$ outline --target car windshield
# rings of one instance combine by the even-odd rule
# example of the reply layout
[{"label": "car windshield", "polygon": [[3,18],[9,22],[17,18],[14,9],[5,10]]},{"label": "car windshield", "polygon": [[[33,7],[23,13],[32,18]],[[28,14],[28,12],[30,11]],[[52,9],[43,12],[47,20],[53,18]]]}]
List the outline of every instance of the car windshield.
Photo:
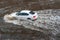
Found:
[{"label": "car windshield", "polygon": [[30,11],[30,14],[36,14],[32,11]]}]

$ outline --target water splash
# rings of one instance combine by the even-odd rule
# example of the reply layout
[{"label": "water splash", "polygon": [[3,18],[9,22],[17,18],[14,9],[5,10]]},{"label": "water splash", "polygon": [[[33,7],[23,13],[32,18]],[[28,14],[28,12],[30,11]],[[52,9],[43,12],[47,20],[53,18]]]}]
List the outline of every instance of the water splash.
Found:
[{"label": "water splash", "polygon": [[[38,19],[36,21],[26,20],[18,20],[10,15],[8,15],[8,14],[3,17],[5,18],[3,18],[5,22],[10,23],[12,23],[18,25],[22,25],[26,28],[33,30],[41,31],[42,32],[46,32],[44,33],[49,32],[46,30],[49,30],[52,34],[57,35],[55,34],[59,33],[60,30],[59,29],[60,27],[56,24],[60,24],[60,16],[56,15],[54,15],[50,12],[52,11],[51,9],[49,13],[47,13],[49,10],[45,10],[44,12],[44,9],[41,13],[41,11],[34,11],[38,13]],[[46,14],[44,14],[45,13],[46,11]],[[42,13],[43,11],[43,14]]]}]

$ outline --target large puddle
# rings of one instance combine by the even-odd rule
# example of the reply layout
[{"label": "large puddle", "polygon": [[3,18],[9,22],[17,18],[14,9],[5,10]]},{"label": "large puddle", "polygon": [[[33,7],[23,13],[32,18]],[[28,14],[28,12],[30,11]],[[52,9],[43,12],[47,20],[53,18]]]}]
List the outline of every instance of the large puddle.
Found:
[{"label": "large puddle", "polygon": [[[26,20],[18,20],[13,17],[9,15],[8,14],[3,17],[5,18],[3,18],[5,22],[10,23],[12,23],[16,25],[22,25],[26,28],[33,30],[35,30],[43,32],[43,30],[41,30],[41,28],[44,29],[50,30],[55,36],[58,32],[59,34],[60,28],[59,30],[60,27],[58,26],[60,23],[60,16],[56,15],[53,15],[51,12],[49,13],[44,14],[44,11],[34,11],[38,13],[38,19],[36,21]],[[46,11],[48,11],[47,9]],[[51,10],[50,9],[50,11],[51,11]]]}]

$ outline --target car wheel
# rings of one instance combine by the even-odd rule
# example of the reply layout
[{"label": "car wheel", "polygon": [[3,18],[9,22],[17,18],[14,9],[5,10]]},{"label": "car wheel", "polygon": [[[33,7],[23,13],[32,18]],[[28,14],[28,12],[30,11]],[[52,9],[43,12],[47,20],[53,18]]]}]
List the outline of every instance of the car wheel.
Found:
[{"label": "car wheel", "polygon": [[31,20],[31,18],[26,18],[29,20]]}]

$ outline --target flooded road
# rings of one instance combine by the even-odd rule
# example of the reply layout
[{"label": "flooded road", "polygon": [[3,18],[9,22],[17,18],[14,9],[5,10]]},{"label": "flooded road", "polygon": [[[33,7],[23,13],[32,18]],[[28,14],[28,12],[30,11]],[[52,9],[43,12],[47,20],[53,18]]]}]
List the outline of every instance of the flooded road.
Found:
[{"label": "flooded road", "polygon": [[[25,20],[25,21],[20,21],[20,23],[17,25],[17,24],[13,24],[16,23],[16,21],[12,23],[8,23],[3,20],[3,17],[2,18],[0,18],[0,38],[1,38],[1,40],[57,40],[57,39],[60,40],[60,36],[59,35],[60,35],[60,27],[59,26],[60,26],[60,24],[57,24],[56,21],[52,21],[53,23],[49,23],[50,21],[47,22],[47,23],[44,23],[44,20],[46,20],[45,18],[44,20],[41,19],[39,18],[38,20],[35,21],[28,21],[28,22]],[[39,11],[38,13],[41,13],[41,11]],[[47,14],[44,14],[42,16]],[[41,14],[40,15],[39,17],[41,16]],[[40,20],[42,20],[41,22]],[[44,13],[46,12],[46,11]],[[34,23],[36,23],[34,24]],[[20,24],[22,24],[20,25]],[[26,25],[26,24],[28,24]],[[49,14],[50,15],[50,14]],[[44,16],[45,17],[45,16]],[[19,22],[19,21],[18,21]],[[28,25],[29,24],[29,25]]]},{"label": "flooded road", "polygon": [[[28,21],[28,23],[27,24],[29,23],[29,25],[26,25],[25,23],[27,22],[21,21],[21,23],[19,24],[19,25],[16,24],[16,22],[13,22],[13,23],[8,23],[3,20],[3,16],[5,16],[6,14],[10,14],[11,12],[16,12],[16,11],[19,11],[24,9],[30,9],[30,10],[39,10],[37,12],[42,14],[46,14],[46,13],[49,14],[49,13],[52,13],[53,15],[59,15],[60,16],[60,1],[59,0],[46,0],[46,1],[45,0],[13,0],[11,1],[11,0],[0,0],[0,40],[60,40],[60,25],[59,22],[56,23],[56,22],[52,21],[53,23],[47,23],[46,25],[44,21],[42,21],[42,23],[40,22],[40,19],[37,20],[37,22],[38,24],[36,24],[36,22],[33,23],[33,22],[31,23],[31,21],[30,22]],[[20,24],[23,24],[24,23],[25,25],[20,25]],[[33,26],[31,25],[32,24],[36,26]],[[40,26],[40,25],[43,25],[43,26]],[[47,11],[45,9],[47,9]],[[38,20],[39,20],[39,23]],[[42,24],[42,23],[44,23]],[[49,25],[47,26],[47,25]],[[37,27],[39,27],[37,28]],[[44,11],[44,12],[43,11]],[[53,18],[52,18],[53,19]],[[45,19],[44,19],[45,20]],[[60,20],[60,19],[59,19]],[[23,23],[22,23],[23,22]],[[35,24],[34,23],[35,23]],[[35,24],[36,24],[36,25]],[[40,27],[41,27],[41,28]],[[35,29],[36,28],[36,29]]]}]

